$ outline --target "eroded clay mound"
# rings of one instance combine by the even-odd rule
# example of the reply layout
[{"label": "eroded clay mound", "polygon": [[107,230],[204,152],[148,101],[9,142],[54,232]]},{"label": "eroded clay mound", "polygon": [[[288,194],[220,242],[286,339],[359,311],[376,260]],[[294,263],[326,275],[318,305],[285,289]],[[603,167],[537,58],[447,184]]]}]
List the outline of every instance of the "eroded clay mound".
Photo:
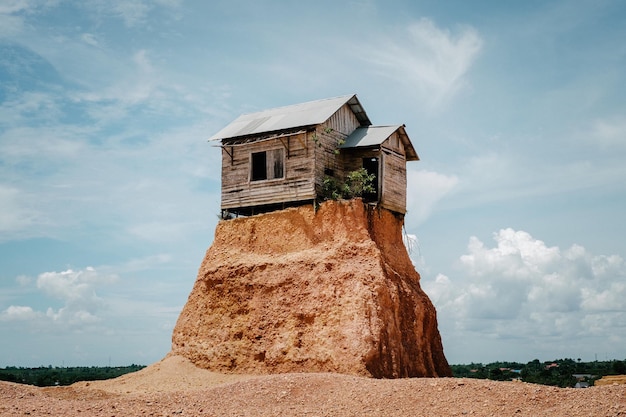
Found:
[{"label": "eroded clay mound", "polygon": [[388,378],[418,376],[450,376],[451,372],[444,356],[434,307],[419,285],[419,276],[411,263],[402,241],[402,218],[387,210],[369,207],[358,200],[347,202],[327,202],[316,212],[308,206],[251,217],[219,222],[215,239],[206,254],[193,289],[173,331],[172,353],[186,357],[198,366],[218,372],[253,373],[258,374],[296,372],[332,372]]}]

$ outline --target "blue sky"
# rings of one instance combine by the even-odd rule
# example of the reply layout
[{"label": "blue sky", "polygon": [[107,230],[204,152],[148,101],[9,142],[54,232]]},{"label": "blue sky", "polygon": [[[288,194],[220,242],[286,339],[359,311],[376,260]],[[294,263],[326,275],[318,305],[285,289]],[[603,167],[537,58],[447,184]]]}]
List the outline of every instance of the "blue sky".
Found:
[{"label": "blue sky", "polygon": [[191,289],[204,253],[211,243],[219,209],[220,153],[205,140],[242,113],[356,92],[374,124],[404,124],[422,160],[409,164],[407,232],[417,240],[411,252],[425,288],[437,308],[445,353],[451,363],[563,358],[626,358],[626,100],[626,4],[620,1],[482,2],[375,0],[295,2],[149,0],[3,0],[0,4],[0,340],[0,366],[150,364],[169,352],[171,331]]}]

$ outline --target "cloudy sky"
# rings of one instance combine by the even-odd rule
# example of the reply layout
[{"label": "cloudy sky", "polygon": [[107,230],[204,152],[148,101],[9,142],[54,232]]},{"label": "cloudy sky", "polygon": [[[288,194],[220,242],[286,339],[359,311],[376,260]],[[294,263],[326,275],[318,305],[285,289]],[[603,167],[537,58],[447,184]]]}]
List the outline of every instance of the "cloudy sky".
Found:
[{"label": "cloudy sky", "polygon": [[204,253],[211,243],[219,209],[220,151],[205,140],[243,112],[356,93],[374,124],[405,124],[422,161],[409,164],[407,232],[418,239],[411,252],[422,278],[422,285],[437,307],[445,352],[451,363],[567,358],[626,359],[626,24],[626,4],[621,1],[468,1],[371,0],[296,2],[237,0],[0,0],[0,366],[150,364],[169,352],[171,331],[191,289]]}]

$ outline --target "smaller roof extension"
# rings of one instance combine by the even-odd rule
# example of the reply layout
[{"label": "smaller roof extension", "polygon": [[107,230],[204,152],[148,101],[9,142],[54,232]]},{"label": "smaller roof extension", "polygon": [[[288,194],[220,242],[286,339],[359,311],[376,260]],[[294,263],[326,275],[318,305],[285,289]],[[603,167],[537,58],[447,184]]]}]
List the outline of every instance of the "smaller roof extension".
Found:
[{"label": "smaller roof extension", "polygon": [[392,125],[390,126],[378,126],[358,127],[353,133],[347,137],[345,141],[340,147],[345,149],[349,148],[370,147],[380,146],[383,142],[393,134],[397,132],[400,139],[404,145],[407,161],[417,161],[419,158],[405,130],[405,125]]}]

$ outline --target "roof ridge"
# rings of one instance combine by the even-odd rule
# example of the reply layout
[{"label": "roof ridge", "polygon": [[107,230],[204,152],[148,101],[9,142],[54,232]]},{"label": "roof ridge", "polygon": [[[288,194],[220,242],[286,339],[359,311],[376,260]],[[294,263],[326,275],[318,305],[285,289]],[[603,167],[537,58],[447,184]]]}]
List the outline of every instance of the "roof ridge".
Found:
[{"label": "roof ridge", "polygon": [[357,128],[382,128],[395,127],[397,128],[402,127],[406,127],[406,125],[404,124],[387,124],[385,125],[376,125],[360,126]]},{"label": "roof ridge", "polygon": [[261,113],[293,107],[303,106],[313,104],[311,103],[321,102],[340,99],[341,98],[345,98],[347,103],[351,98],[356,96],[356,94],[350,94],[348,95],[342,95],[338,96],[306,101],[307,102],[302,102],[288,105],[284,105],[270,108],[261,110],[244,113],[240,113],[239,117],[244,116],[252,115],[257,113]]}]

